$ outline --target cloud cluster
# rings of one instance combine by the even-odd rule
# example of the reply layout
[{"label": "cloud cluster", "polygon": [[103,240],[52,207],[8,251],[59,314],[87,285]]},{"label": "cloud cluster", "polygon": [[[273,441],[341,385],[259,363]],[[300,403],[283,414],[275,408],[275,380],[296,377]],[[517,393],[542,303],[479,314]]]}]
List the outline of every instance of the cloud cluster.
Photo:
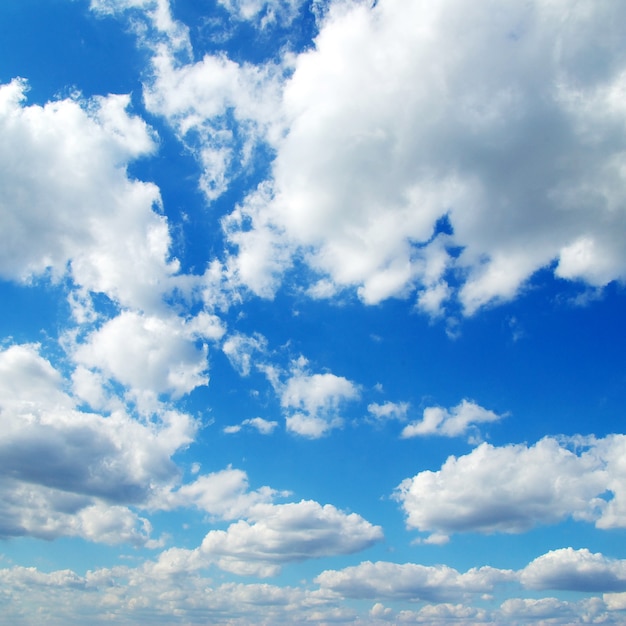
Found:
[{"label": "cloud cluster", "polygon": [[[497,585],[515,582],[528,589],[579,591],[589,593],[606,592],[622,592],[626,586],[626,561],[608,558],[599,553],[592,553],[586,549],[561,548],[547,553],[536,558],[520,571],[506,570],[489,567],[473,568],[464,573],[443,565],[425,566],[412,563],[366,562],[340,570],[326,570],[315,579],[321,587],[339,593],[346,598],[391,599],[406,599],[414,601],[441,602],[445,603],[468,599],[473,594],[491,593]],[[534,600],[505,602],[506,607],[520,609],[520,604],[533,604],[535,610],[555,610],[554,599],[547,599],[536,604]]]},{"label": "cloud cluster", "polygon": [[106,416],[79,410],[76,401],[64,391],[62,377],[40,353],[37,345],[14,345],[0,352],[0,417],[3,435],[0,445],[0,497],[2,501],[0,520],[0,537],[27,535],[51,539],[61,536],[79,536],[89,540],[110,543],[131,542],[137,544],[149,544],[151,527],[147,520],[139,517],[130,507],[144,505],[160,491],[178,482],[179,470],[170,458],[173,454],[192,440],[196,429],[195,421],[185,414],[171,410],[162,411],[151,424],[138,422],[120,408]]},{"label": "cloud cluster", "polygon": [[[314,48],[298,54],[285,53],[280,60],[257,64],[234,61],[223,54],[209,54],[194,62],[187,33],[172,17],[168,2],[98,1],[91,6],[101,13],[141,8],[164,39],[152,43],[152,74],[143,86],[147,110],[164,117],[202,165],[201,186],[209,200],[217,198],[243,172],[252,170],[264,144],[274,152],[270,175],[223,221],[225,238],[234,250],[226,259],[229,276],[261,296],[272,296],[296,257],[310,269],[303,286],[312,297],[330,297],[345,288],[356,289],[363,302],[376,303],[390,297],[413,294],[420,309],[436,316],[455,300],[468,315],[490,302],[513,298],[536,271],[551,265],[558,277],[598,287],[626,276],[626,259],[618,236],[625,224],[622,157],[626,140],[622,101],[626,60],[610,26],[624,18],[622,7],[608,1],[583,3],[562,22],[562,6],[539,0],[497,11],[453,0],[400,6],[399,0],[331,3],[321,18]],[[299,2],[224,2],[224,7],[239,17],[293,15]]]},{"label": "cloud cluster", "polygon": [[[136,568],[118,567],[92,570],[82,576],[68,569],[44,573],[34,568],[14,567],[0,570],[0,581],[7,599],[6,616],[15,623],[33,621],[33,607],[46,607],[49,623],[71,623],[71,615],[78,614],[98,626],[123,617],[128,624],[137,624],[175,614],[190,625],[226,620],[231,624],[270,623],[344,622],[364,624],[421,623],[437,626],[451,623],[510,624],[555,624],[590,623],[618,624],[622,622],[623,594],[610,592],[572,602],[551,597],[540,598],[514,597],[491,609],[476,606],[474,602],[504,584],[513,586],[541,563],[567,553],[570,564],[580,568],[591,557],[606,564],[606,570],[623,571],[623,562],[569,549],[543,555],[518,572],[487,567],[472,569],[464,573],[441,566],[424,566],[410,563],[368,562],[341,570],[326,570],[316,580],[317,588],[281,587],[268,584],[216,583],[188,564],[189,551],[165,551],[157,561],[150,561]],[[342,605],[344,598],[373,601],[369,619]],[[395,611],[381,602],[396,599],[427,602],[416,609]],[[570,590],[591,591],[603,588],[594,582],[594,575],[607,576],[596,569],[588,572],[586,587],[576,580]]]},{"label": "cloud cluster", "polygon": [[321,280],[310,293],[330,295],[344,288],[355,288],[364,302],[373,303],[417,290],[417,305],[434,315],[452,298],[456,297],[467,315],[491,301],[513,298],[536,270],[554,264],[556,276],[599,287],[626,275],[626,258],[619,234],[625,229],[623,159],[626,134],[623,103],[625,58],[612,25],[625,19],[624,8],[609,1],[579,3],[574,11],[561,2],[538,0],[494,11],[490,3],[477,5],[454,0],[405,4],[397,0],[374,2],[333,2],[311,50],[298,54],[280,102],[287,132],[278,144],[270,180],[249,196],[226,223],[228,237],[239,249],[230,266],[244,283],[259,295],[271,294],[296,253]]},{"label": "cloud cluster", "polygon": [[556,523],[567,518],[592,522],[599,528],[616,528],[626,526],[624,496],[624,467],[619,459],[624,454],[626,439],[625,435],[612,435],[602,439],[576,439],[565,441],[547,437],[530,446],[520,444],[497,447],[484,443],[465,456],[449,457],[438,472],[425,471],[403,481],[398,487],[394,496],[403,506],[408,527],[431,532],[440,537],[459,532],[494,532],[517,533],[526,531],[538,525]]}]

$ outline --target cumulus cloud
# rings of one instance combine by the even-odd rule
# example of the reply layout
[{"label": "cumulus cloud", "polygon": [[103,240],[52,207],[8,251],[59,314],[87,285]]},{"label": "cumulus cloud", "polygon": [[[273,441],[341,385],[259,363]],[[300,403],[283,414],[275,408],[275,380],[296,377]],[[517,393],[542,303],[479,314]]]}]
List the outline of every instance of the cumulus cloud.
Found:
[{"label": "cumulus cloud", "polygon": [[598,286],[626,276],[626,258],[619,234],[625,229],[623,156],[626,139],[623,111],[625,57],[612,25],[625,20],[624,7],[611,2],[583,2],[562,21],[566,3],[537,0],[496,11],[489,5],[451,0],[405,4],[398,0],[333,3],[321,23],[314,48],[298,55],[280,102],[287,132],[278,143],[270,180],[237,209],[226,223],[229,240],[240,249],[230,262],[234,271],[256,294],[271,295],[295,253],[303,257],[329,295],[343,288],[355,288],[364,302],[371,303],[416,291],[418,306],[432,314],[438,314],[450,299],[455,297],[468,315],[492,301],[514,298],[533,273],[554,263],[556,276]]},{"label": "cumulus cloud", "polygon": [[571,548],[565,548],[551,551],[539,557],[530,563],[521,573],[521,581],[526,587],[534,589],[548,589],[593,592],[626,592],[626,561],[608,558],[599,553],[593,553],[586,549],[575,550]]},{"label": "cumulus cloud", "polygon": [[347,514],[330,505],[323,506],[316,502],[303,500],[295,503],[280,504],[248,502],[246,509],[239,512],[245,519],[237,520],[225,530],[212,530],[205,537],[200,547],[193,550],[173,548],[162,553],[155,565],[156,570],[169,572],[195,570],[215,564],[223,570],[238,574],[264,577],[276,575],[283,564],[334,555],[354,553],[365,549],[382,540],[382,528],[371,524],[355,513]]},{"label": "cumulus cloud", "polygon": [[158,306],[171,276],[178,271],[178,262],[169,258],[170,236],[165,218],[154,210],[160,208],[161,201],[158,187],[129,178],[125,169],[133,159],[153,152],[155,145],[151,132],[142,120],[127,113],[130,97],[123,95],[97,97],[85,102],[75,99],[58,100],[44,105],[25,106],[26,83],[20,79],[0,87],[0,132],[4,138],[0,150],[0,220],[0,277],[23,281],[49,272],[57,279],[69,272],[75,283],[87,290],[106,294],[123,305],[153,309]]},{"label": "cumulus cloud", "polygon": [[208,513],[217,519],[231,520],[243,516],[247,516],[251,508],[256,505],[270,502],[278,493],[272,489],[266,487],[253,491],[249,489],[248,475],[243,471],[229,467],[224,470],[200,476],[193,482],[183,485],[177,490],[168,494],[168,508],[185,507],[194,506]]},{"label": "cumulus cloud", "polygon": [[497,584],[515,580],[515,573],[508,570],[500,570],[488,567],[474,568],[463,574],[454,569],[444,565],[426,566],[411,563],[401,564],[380,561],[375,563],[367,561],[355,566],[339,570],[326,570],[315,579],[322,588],[331,590],[349,598],[396,599],[444,602],[456,599],[466,595],[491,592]]},{"label": "cumulus cloud", "polygon": [[494,532],[519,533],[542,524],[553,524],[567,518],[595,523],[598,528],[623,527],[626,523],[624,513],[624,468],[618,457],[624,454],[626,439],[623,435],[612,435],[602,439],[588,439],[558,440],[549,436],[531,446],[521,445],[494,446],[484,443],[465,456],[449,457],[438,472],[425,471],[403,481],[393,496],[400,502],[407,516],[408,527],[431,532],[438,536],[459,532]]},{"label": "cumulus cloud", "polygon": [[249,521],[241,520],[233,524],[225,531],[212,531],[207,534],[200,549],[204,556],[215,559],[221,568],[236,573],[264,576],[277,573],[281,564],[313,558],[358,552],[381,540],[383,536],[381,528],[371,524],[355,513],[347,514],[330,505],[321,505],[316,502],[304,501],[279,505],[257,505],[250,511]]},{"label": "cumulus cloud", "polygon": [[562,601],[555,598],[548,598],[532,599],[512,598],[503,602],[500,608],[502,614],[506,619],[529,620],[549,620],[558,619],[557,624],[563,620],[571,620],[577,617],[576,613],[568,602]]},{"label": "cumulus cloud", "polygon": [[[176,316],[150,316],[131,311],[125,311],[107,322],[74,347],[73,358],[78,365],[98,372],[120,383],[129,389],[132,397],[143,407],[153,409],[159,394],[167,393],[179,398],[197,387],[208,383],[207,344],[198,349],[196,342],[201,339],[219,339],[225,330],[217,317],[202,313],[188,321]],[[88,382],[83,368],[79,382]]]},{"label": "cumulus cloud", "polygon": [[146,505],[160,489],[167,489],[178,480],[178,469],[170,458],[176,451],[191,442],[197,426],[189,416],[172,410],[164,410],[149,424],[137,422],[121,409],[104,416],[79,410],[74,399],[63,390],[64,382],[58,371],[40,355],[38,345],[12,345],[0,352],[0,418],[3,436],[0,442],[0,497],[2,501],[0,520],[0,535],[4,537],[26,535],[51,539],[60,536],[78,536],[94,541],[148,543],[151,525],[128,507]]},{"label": "cumulus cloud", "polygon": [[340,414],[340,408],[346,401],[358,399],[360,393],[358,387],[352,382],[345,378],[330,373],[318,374],[310,374],[306,369],[306,360],[301,359],[294,364],[291,375],[282,388],[280,395],[281,406],[287,411],[286,423],[287,429],[299,435],[311,438],[319,438],[326,434],[329,430],[341,426],[343,420]]},{"label": "cumulus cloud", "polygon": [[440,407],[428,407],[423,411],[423,420],[410,423],[402,430],[401,438],[408,438],[429,435],[436,435],[452,437],[463,435],[470,431],[476,431],[476,424],[498,421],[504,417],[486,409],[475,403],[464,399],[460,404],[448,410]]}]

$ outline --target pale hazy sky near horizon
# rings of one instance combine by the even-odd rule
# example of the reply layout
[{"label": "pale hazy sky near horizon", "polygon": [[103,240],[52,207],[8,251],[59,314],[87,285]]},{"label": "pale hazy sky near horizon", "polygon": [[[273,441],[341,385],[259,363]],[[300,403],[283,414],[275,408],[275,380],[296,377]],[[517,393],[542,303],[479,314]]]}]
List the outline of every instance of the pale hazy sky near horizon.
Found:
[{"label": "pale hazy sky near horizon", "polygon": [[2,0],[0,15],[0,625],[403,624],[626,624],[626,291],[626,3],[610,0],[376,0]]}]

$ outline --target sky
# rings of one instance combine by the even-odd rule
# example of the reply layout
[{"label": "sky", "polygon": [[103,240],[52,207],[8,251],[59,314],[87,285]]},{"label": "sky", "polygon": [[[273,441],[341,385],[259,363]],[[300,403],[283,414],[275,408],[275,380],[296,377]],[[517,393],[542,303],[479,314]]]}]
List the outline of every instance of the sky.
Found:
[{"label": "sky", "polygon": [[609,0],[107,0],[2,0],[0,15],[0,624],[12,625],[401,624],[557,625],[626,623],[626,332],[626,3]]}]

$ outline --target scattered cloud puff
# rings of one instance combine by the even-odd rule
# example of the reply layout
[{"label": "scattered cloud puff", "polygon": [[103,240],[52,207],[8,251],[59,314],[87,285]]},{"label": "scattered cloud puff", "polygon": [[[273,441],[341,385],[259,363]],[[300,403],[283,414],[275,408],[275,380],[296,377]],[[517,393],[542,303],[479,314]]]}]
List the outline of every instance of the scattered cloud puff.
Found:
[{"label": "scattered cloud puff", "polygon": [[626,525],[626,513],[623,464],[620,460],[626,451],[626,436],[612,435],[602,439],[586,439],[578,438],[563,440],[547,437],[530,446],[520,444],[497,447],[484,443],[465,456],[449,457],[438,472],[424,471],[401,482],[394,495],[407,514],[407,527],[431,532],[438,538],[457,532],[520,533],[542,524],[553,524],[568,518],[595,523],[597,528],[620,528]]},{"label": "scattered cloud puff", "polygon": [[278,23],[288,25],[297,15],[301,5],[305,4],[305,0],[218,0],[219,4],[229,11],[232,15],[238,19],[248,21],[257,20],[261,28],[265,28],[270,24]]},{"label": "scattered cloud puff", "polygon": [[389,401],[382,404],[376,403],[370,403],[367,408],[368,412],[375,420],[383,422],[391,420],[404,421],[407,419],[407,414],[410,404],[407,402],[394,403]]},{"label": "scattered cloud puff", "polygon": [[234,434],[240,432],[245,427],[249,427],[255,429],[261,434],[268,435],[272,433],[278,425],[278,422],[266,420],[258,417],[243,420],[240,424],[228,426],[223,429],[226,434]]},{"label": "scattered cloud puff", "polygon": [[354,383],[343,377],[337,376],[331,373],[317,374],[311,374],[306,370],[307,360],[300,358],[294,365],[290,376],[279,392],[281,405],[287,412],[286,421],[287,429],[297,434],[314,439],[324,436],[332,429],[343,425],[343,419],[340,414],[340,408],[346,401],[355,400],[360,397],[360,390]]},{"label": "scattered cloud puff", "polygon": [[428,407],[423,411],[423,420],[410,423],[401,432],[401,438],[410,438],[420,436],[435,435],[453,437],[464,435],[469,431],[476,432],[476,424],[487,423],[499,421],[503,417],[472,402],[464,399],[460,404],[448,410],[440,407]]},{"label": "scattered cloud puff", "polygon": [[[327,435],[331,430],[342,426],[344,422],[341,411],[346,403],[360,398],[361,392],[357,384],[345,378],[329,372],[321,373],[311,373],[307,359],[302,356],[290,362],[289,368],[282,368],[268,361],[268,350],[266,338],[257,333],[251,336],[235,333],[224,341],[223,350],[233,367],[244,377],[249,375],[253,367],[264,374],[272,386],[279,400],[285,416],[287,430],[297,435],[313,439]],[[242,426],[252,426],[264,434],[268,433],[272,423],[258,418],[235,425],[226,427],[225,432],[230,433],[240,432]],[[374,406],[373,411],[392,410]],[[402,410],[402,405],[398,405],[398,410]]]},{"label": "scattered cloud puff", "polygon": [[223,344],[222,349],[228,358],[234,369],[242,376],[249,376],[253,362],[252,359],[255,354],[265,355],[267,348],[267,339],[258,333],[250,336],[239,333],[235,333],[227,337]]}]

